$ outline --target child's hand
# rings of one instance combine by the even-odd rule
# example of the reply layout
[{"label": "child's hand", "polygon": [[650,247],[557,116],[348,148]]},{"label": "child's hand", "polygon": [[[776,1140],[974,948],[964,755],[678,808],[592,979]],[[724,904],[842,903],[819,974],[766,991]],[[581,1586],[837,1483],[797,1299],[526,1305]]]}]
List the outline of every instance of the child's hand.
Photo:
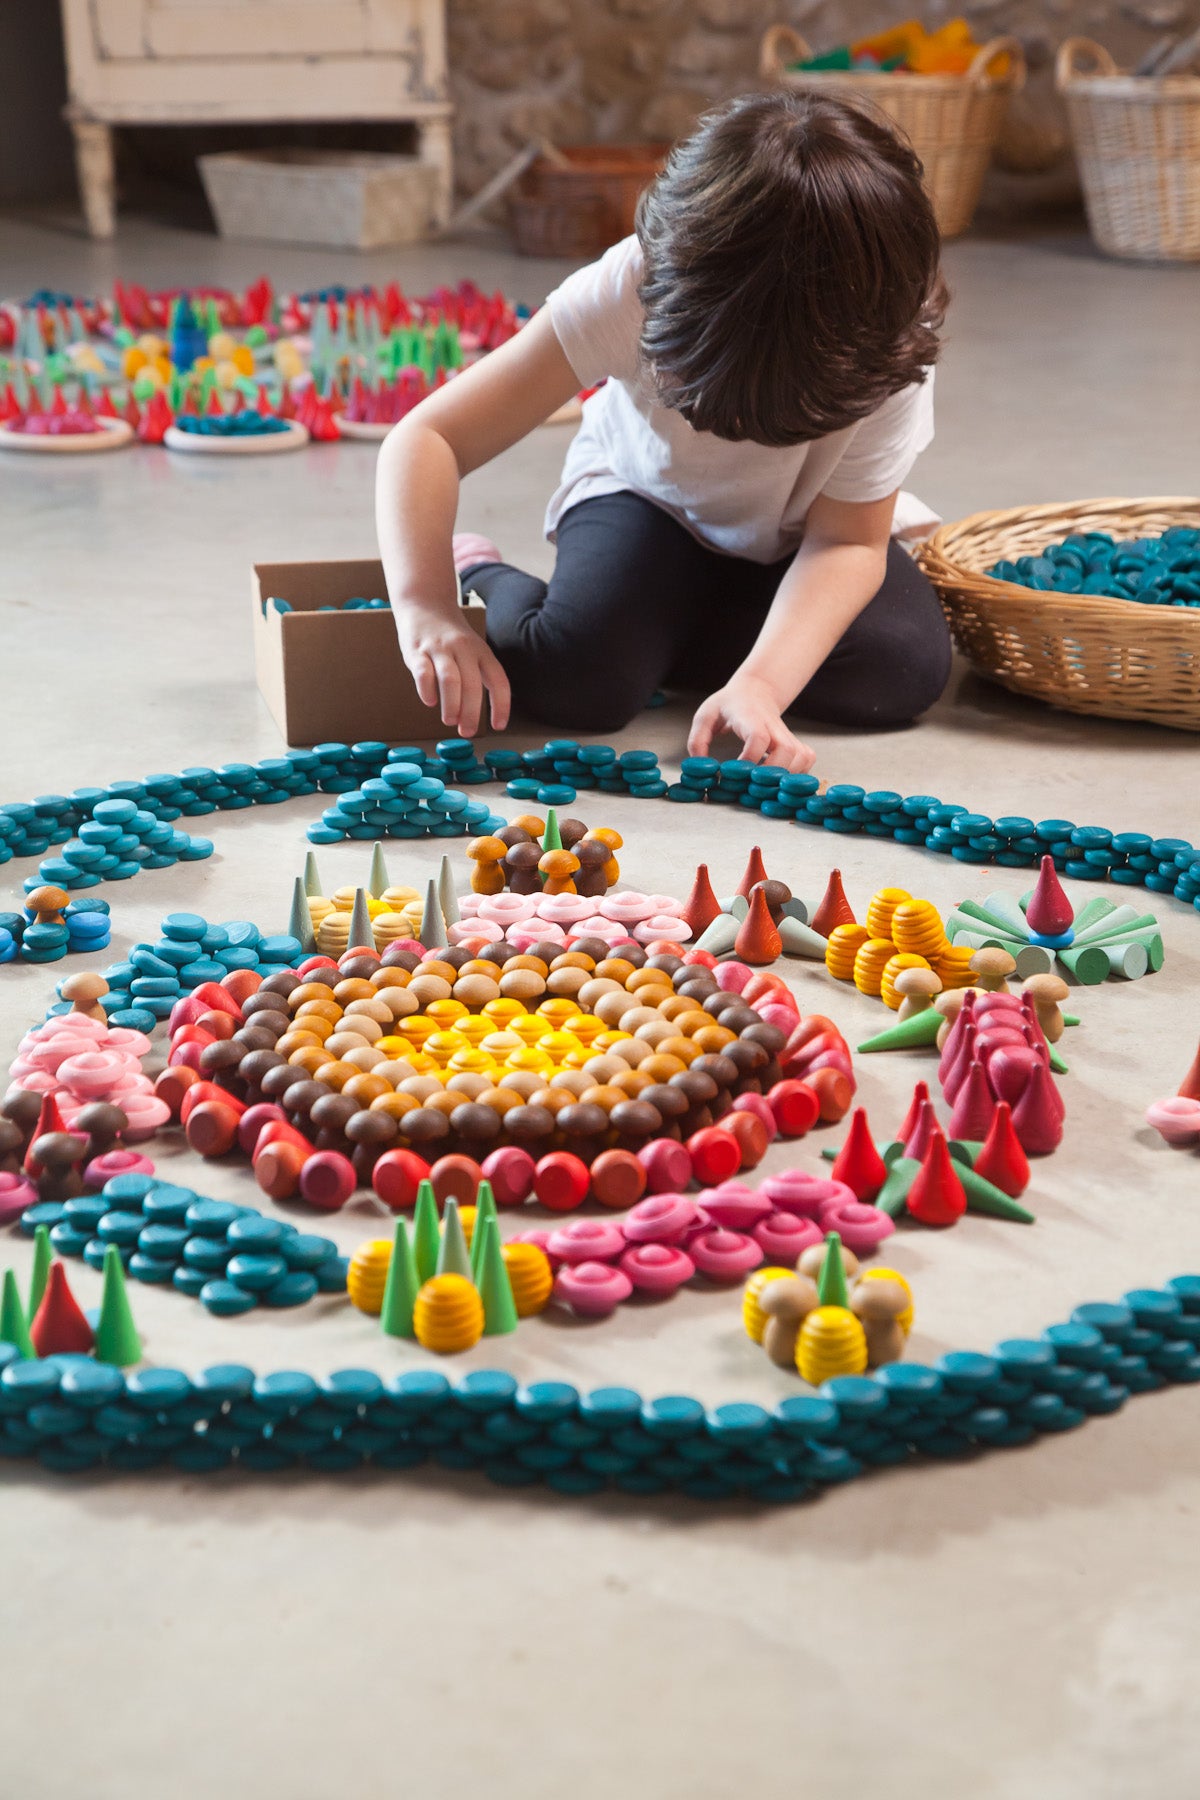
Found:
[{"label": "child's hand", "polygon": [[503,668],[484,640],[438,610],[408,606],[398,616],[397,623],[402,655],[412,675],[420,700],[427,706],[439,705],[443,723],[464,737],[472,737],[480,725],[485,689],[489,697],[492,729],[502,731],[508,723],[511,703],[510,686]]},{"label": "child's hand", "polygon": [[788,730],[782,718],[776,696],[766,682],[748,675],[735,675],[725,686],[709,697],[696,712],[688,742],[689,755],[706,756],[714,738],[728,731],[743,741],[742,759],[755,763],[766,762],[794,772],[808,771],[816,760],[816,753]]}]

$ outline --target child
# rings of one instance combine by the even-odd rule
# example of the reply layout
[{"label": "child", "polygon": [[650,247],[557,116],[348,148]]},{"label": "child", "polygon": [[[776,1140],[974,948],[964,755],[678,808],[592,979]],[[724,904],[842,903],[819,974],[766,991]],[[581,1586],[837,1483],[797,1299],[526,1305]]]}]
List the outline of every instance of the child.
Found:
[{"label": "child", "polygon": [[[477,730],[486,689],[494,728],[507,724],[511,696],[543,723],[577,732],[622,728],[665,682],[706,691],[688,739],[691,754],[706,754],[716,735],[733,733],[747,758],[806,770],[815,756],[784,724],[785,711],[844,726],[906,725],[942,693],[951,667],[948,631],[932,588],[891,536],[897,491],[932,434],[932,370],[943,309],[938,233],[915,154],[886,124],[837,101],[787,92],[742,98],[705,118],[641,200],[636,234],[567,279],[517,337],[423,402],[387,438],[378,459],[377,524],[402,650],[422,699],[465,736]],[[588,402],[545,522],[558,554],[549,584],[507,566],[487,539],[452,536],[461,477],[513,445],[580,389],[605,381]],[[460,622],[455,574],[487,603],[487,646]]]}]

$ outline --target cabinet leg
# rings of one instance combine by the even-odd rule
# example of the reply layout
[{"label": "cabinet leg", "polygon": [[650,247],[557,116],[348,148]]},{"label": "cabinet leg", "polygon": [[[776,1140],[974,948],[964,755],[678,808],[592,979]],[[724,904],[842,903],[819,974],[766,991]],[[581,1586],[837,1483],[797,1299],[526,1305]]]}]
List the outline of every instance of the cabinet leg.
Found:
[{"label": "cabinet leg", "polygon": [[437,170],[437,179],[431,221],[432,228],[438,230],[445,226],[451,214],[453,189],[452,146],[451,124],[448,119],[431,119],[421,123],[418,131],[420,159]]},{"label": "cabinet leg", "polygon": [[71,121],[74,136],[78,180],[87,229],[93,238],[111,238],[115,231],[115,179],[112,129],[108,125],[97,121],[77,118]]}]

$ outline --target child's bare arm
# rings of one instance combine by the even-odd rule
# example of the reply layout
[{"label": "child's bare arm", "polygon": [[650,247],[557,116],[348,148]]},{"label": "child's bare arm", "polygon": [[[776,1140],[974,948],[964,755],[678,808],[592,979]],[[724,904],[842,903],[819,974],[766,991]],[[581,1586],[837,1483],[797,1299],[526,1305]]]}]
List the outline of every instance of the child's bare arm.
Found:
[{"label": "child's bare arm", "polygon": [[708,698],[696,712],[688,744],[690,755],[706,755],[714,738],[726,731],[742,739],[745,760],[783,765],[790,770],[807,770],[815,760],[815,753],[788,730],[782,716],[883,583],[895,494],[883,500],[860,505],[819,497],[807,514],[803,543],[779,587],[752,651],[723,688]]},{"label": "child's bare arm", "polygon": [[576,392],[579,384],[559,344],[547,312],[542,311],[508,343],[428,397],[391,431],[380,450],[376,487],[376,526],[403,656],[425,705],[440,704],[444,724],[468,737],[478,729],[486,690],[494,729],[504,729],[509,713],[509,685],[497,658],[460,618],[451,546],[461,478],[517,442]]}]

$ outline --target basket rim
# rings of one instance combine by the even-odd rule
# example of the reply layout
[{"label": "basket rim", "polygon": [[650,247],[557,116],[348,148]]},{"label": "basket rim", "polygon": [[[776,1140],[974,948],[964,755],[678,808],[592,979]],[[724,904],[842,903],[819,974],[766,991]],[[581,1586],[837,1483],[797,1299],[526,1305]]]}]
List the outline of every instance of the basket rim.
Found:
[{"label": "basket rim", "polygon": [[[1035,589],[994,577],[961,559],[960,540],[985,526],[1000,530],[1012,524],[1045,522],[1048,527],[1057,519],[1065,528],[1064,536],[1081,526],[1069,522],[1074,514],[1110,510],[1130,521],[1132,535],[1137,535],[1133,525],[1138,514],[1177,510],[1200,526],[1200,496],[1164,496],[1134,500],[1116,497],[979,511],[943,525],[920,547],[920,562],[931,579],[947,584],[969,582],[976,598],[997,605],[1051,605],[1067,613],[1080,612],[1127,622],[1136,615],[1149,625],[1164,625],[1169,613],[1171,628],[1200,629],[1200,608],[1156,608],[1118,596],[1074,594]],[[1112,521],[1119,529],[1120,517]]]},{"label": "basket rim", "polygon": [[973,78],[966,74],[935,73],[925,74],[912,71],[830,70],[807,71],[784,66],[777,79],[789,83],[828,83],[892,92],[905,88],[927,94],[933,89],[948,93],[966,90],[979,94],[1014,90],[1020,83],[1011,75]]}]

